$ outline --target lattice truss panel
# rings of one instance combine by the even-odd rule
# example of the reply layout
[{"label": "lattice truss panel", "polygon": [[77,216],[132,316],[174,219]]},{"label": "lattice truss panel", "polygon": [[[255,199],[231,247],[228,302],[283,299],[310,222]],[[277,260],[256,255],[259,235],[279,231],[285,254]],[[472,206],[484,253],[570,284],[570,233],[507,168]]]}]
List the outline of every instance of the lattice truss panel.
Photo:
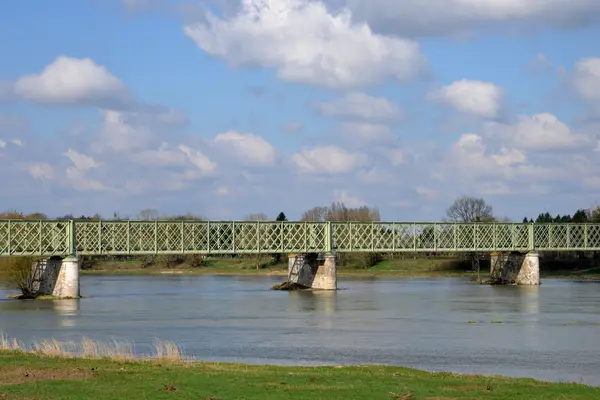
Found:
[{"label": "lattice truss panel", "polygon": [[527,249],[529,242],[528,226],[516,224],[455,224],[429,223],[349,223],[338,222],[332,223],[333,239],[333,249],[340,252],[383,251],[390,252],[413,251],[443,251],[518,250]]},{"label": "lattice truss panel", "polygon": [[0,255],[67,255],[71,253],[71,226],[74,230],[75,252],[79,254],[124,254],[195,253],[210,254],[274,252],[286,253],[303,252],[321,252],[330,249],[341,252],[357,252],[380,251],[388,252],[433,251],[526,251],[530,249],[547,250],[600,250],[600,224],[455,224],[433,223],[372,223],[350,222],[314,223],[289,222],[185,221],[102,221],[98,222],[42,221],[13,221],[0,221]]},{"label": "lattice truss panel", "polygon": [[68,221],[29,221],[12,220],[8,221],[0,221],[0,256],[17,255],[25,256],[30,255],[67,255],[69,252],[69,229],[70,225]]},{"label": "lattice truss panel", "polygon": [[266,222],[239,222],[227,221],[223,222],[181,221],[176,222],[158,221],[146,222],[142,221],[102,222],[78,222],[76,226],[76,244],[77,252],[83,254],[133,254],[164,253],[212,253],[216,254],[237,253],[280,252],[299,252],[322,251],[327,245],[326,223]]},{"label": "lattice truss panel", "polygon": [[600,224],[535,224],[533,227],[533,240],[535,248],[541,250],[575,250],[579,249],[596,250],[600,250]]}]

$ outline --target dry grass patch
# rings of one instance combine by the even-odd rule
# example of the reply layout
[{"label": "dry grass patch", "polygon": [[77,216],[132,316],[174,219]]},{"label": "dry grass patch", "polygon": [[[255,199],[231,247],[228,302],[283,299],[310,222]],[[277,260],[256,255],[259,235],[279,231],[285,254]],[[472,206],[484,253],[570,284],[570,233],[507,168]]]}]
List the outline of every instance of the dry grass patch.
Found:
[{"label": "dry grass patch", "polygon": [[90,372],[79,369],[43,370],[39,370],[22,367],[16,367],[9,369],[0,369],[0,387],[2,386],[27,383],[35,381],[60,380],[70,381],[91,379],[92,375]]}]

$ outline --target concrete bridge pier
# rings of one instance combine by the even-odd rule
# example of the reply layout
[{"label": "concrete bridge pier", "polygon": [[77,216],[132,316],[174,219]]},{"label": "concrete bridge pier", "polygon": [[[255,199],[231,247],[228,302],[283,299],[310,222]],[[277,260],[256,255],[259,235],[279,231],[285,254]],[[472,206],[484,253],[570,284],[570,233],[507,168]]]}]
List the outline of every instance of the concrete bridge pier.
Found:
[{"label": "concrete bridge pier", "polygon": [[337,277],[336,258],[333,253],[325,253],[322,258],[316,253],[309,253],[305,254],[294,254],[289,256],[288,273],[288,279],[290,283],[295,283],[309,288],[323,290],[337,290]]},{"label": "concrete bridge pier", "polygon": [[41,295],[53,296],[59,298],[80,298],[80,290],[79,273],[80,269],[79,260],[76,256],[69,256],[64,258],[58,257],[53,257],[35,262],[32,268],[32,287],[34,294]]},{"label": "concrete bridge pier", "polygon": [[516,252],[510,253],[504,253],[496,252],[491,254],[490,261],[490,280],[492,284],[506,284],[529,285],[540,285],[540,269],[539,254],[536,252],[520,253]]}]

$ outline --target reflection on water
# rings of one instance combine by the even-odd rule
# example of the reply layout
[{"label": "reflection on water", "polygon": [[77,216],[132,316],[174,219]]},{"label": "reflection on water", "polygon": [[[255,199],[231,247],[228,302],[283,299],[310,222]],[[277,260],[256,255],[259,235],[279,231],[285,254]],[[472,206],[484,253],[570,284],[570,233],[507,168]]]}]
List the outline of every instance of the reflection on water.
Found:
[{"label": "reflection on water", "polygon": [[[477,285],[461,279],[418,279],[400,280],[380,278],[341,280],[339,291],[285,292],[268,290],[281,277],[233,276],[172,276],[82,276],[81,289],[86,298],[77,300],[33,301],[0,300],[0,329],[10,335],[26,342],[52,337],[69,340],[87,336],[97,340],[122,339],[136,343],[136,349],[143,353],[149,349],[154,338],[171,339],[181,344],[188,353],[200,359],[300,365],[377,363],[409,366],[424,369],[530,377],[559,381],[579,381],[600,386],[600,352],[597,343],[600,333],[600,284],[546,279],[540,287],[497,286]],[[0,291],[0,299],[8,294]]]}]

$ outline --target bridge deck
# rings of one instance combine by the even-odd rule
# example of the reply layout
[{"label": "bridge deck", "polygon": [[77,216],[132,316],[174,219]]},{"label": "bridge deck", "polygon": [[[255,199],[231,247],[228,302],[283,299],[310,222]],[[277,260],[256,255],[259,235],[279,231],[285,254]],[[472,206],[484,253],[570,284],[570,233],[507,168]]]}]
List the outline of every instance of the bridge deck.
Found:
[{"label": "bridge deck", "polygon": [[19,255],[58,255],[177,254],[290,253],[335,251],[340,252],[420,252],[433,251],[456,252],[527,251],[534,250],[579,251],[600,250],[600,224],[581,224],[475,223],[351,222],[279,222],[201,221],[59,221],[1,220],[0,225],[0,256]]}]

